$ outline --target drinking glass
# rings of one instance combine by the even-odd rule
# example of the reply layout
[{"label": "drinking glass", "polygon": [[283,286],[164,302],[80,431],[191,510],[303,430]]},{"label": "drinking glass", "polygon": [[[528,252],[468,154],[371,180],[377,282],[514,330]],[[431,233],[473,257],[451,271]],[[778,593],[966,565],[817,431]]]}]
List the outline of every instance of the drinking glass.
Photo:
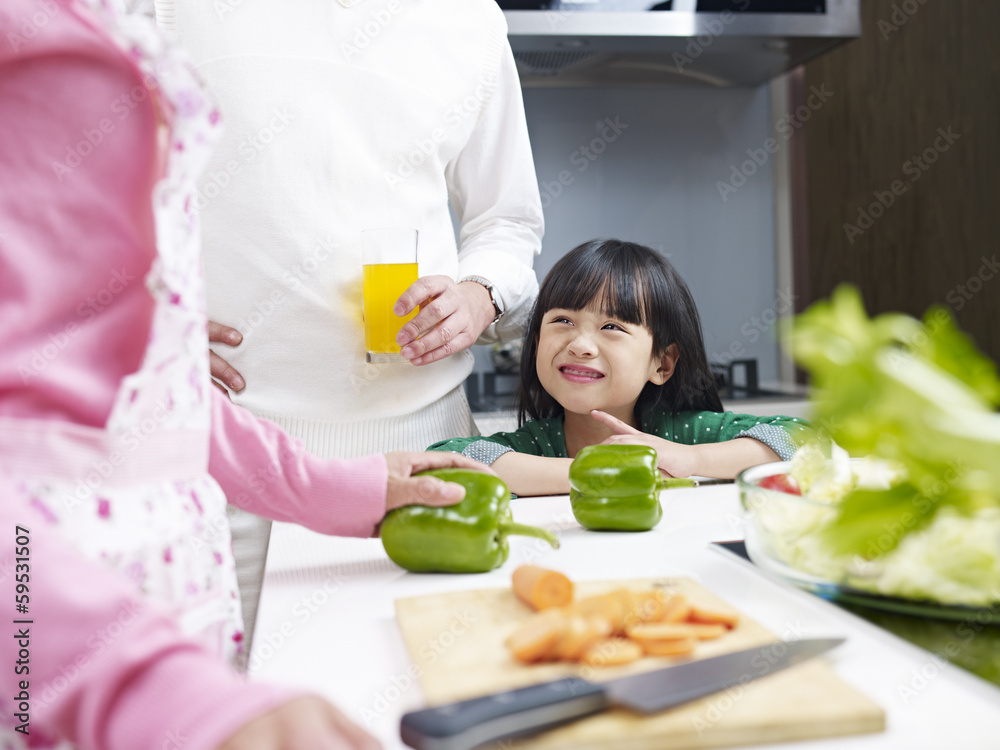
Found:
[{"label": "drinking glass", "polygon": [[393,308],[400,295],[418,279],[417,249],[418,233],[416,229],[402,228],[375,228],[363,231],[363,307],[366,353],[366,361],[375,364],[408,362],[400,353],[400,348],[395,339],[402,326],[416,315],[418,310],[401,317],[393,314]]}]

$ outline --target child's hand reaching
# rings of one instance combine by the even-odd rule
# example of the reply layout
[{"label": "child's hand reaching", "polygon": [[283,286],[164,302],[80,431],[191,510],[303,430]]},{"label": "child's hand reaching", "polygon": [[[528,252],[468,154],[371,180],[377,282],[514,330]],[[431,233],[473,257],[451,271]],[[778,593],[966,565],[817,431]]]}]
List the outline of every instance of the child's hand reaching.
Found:
[{"label": "child's hand reaching", "polygon": [[405,505],[420,504],[434,506],[451,505],[462,501],[465,491],[461,485],[428,476],[416,477],[412,475],[426,470],[449,467],[470,469],[493,473],[488,467],[458,453],[440,452],[391,452],[385,454],[388,470],[388,478],[386,498],[386,512]]},{"label": "child's hand reaching", "polygon": [[657,451],[657,466],[665,475],[673,477],[687,477],[693,474],[695,456],[691,446],[670,441],[638,430],[605,412],[597,410],[589,412],[593,418],[610,428],[615,434],[605,439],[601,444],[646,445]]}]

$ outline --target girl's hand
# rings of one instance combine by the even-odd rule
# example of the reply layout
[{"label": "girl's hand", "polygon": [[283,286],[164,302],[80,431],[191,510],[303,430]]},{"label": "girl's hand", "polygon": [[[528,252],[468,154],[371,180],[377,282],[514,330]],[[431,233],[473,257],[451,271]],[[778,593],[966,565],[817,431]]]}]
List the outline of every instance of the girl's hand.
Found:
[{"label": "girl's hand", "polygon": [[472,282],[457,283],[448,276],[436,275],[420,278],[401,295],[394,308],[396,315],[406,315],[421,306],[420,313],[402,327],[395,341],[402,346],[401,354],[414,365],[425,365],[445,358],[471,346],[493,321],[495,312],[489,293],[482,285]]},{"label": "girl's hand", "polygon": [[[212,378],[224,383],[232,390],[238,392],[245,388],[245,382],[240,373],[225,360],[210,349],[210,369]],[[235,346],[242,342],[242,335],[238,330],[213,321],[208,321],[208,338],[210,343],[214,342]],[[221,390],[226,391],[213,380],[213,384]]]},{"label": "girl's hand", "polygon": [[465,489],[460,485],[430,476],[412,476],[424,470],[450,467],[471,469],[493,473],[487,466],[457,453],[432,452],[391,452],[385,454],[388,470],[388,480],[386,500],[386,512],[405,505],[420,504],[434,506],[454,505],[464,499]]},{"label": "girl's hand", "polygon": [[216,750],[343,750],[378,750],[381,746],[379,742],[353,723],[326,701],[315,697],[306,697],[291,701],[248,723]]},{"label": "girl's hand", "polygon": [[672,477],[687,477],[697,473],[693,470],[695,456],[691,446],[677,443],[642,432],[603,411],[593,410],[591,416],[611,429],[615,434],[605,439],[602,444],[646,445],[657,451],[657,467],[666,475]]}]

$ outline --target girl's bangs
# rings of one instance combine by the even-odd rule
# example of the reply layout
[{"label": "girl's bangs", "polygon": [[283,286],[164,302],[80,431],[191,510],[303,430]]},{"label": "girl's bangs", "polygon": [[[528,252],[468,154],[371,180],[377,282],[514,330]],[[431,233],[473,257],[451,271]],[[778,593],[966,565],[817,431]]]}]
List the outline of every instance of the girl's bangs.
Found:
[{"label": "girl's bangs", "polygon": [[649,312],[646,308],[649,294],[638,270],[623,267],[624,263],[613,263],[603,258],[604,262],[592,263],[574,273],[568,274],[566,279],[553,279],[544,302],[544,310],[559,308],[569,310],[595,310],[606,316],[629,323],[648,326]]}]

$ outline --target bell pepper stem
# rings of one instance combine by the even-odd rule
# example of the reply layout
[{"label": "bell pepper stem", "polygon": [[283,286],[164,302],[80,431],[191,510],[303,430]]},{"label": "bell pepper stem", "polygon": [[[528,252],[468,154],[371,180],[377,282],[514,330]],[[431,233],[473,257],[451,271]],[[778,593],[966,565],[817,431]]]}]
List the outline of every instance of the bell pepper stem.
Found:
[{"label": "bell pepper stem", "polygon": [[698,482],[692,478],[684,477],[665,477],[661,475],[658,479],[657,484],[657,490],[671,489],[676,488],[689,488],[698,486]]},{"label": "bell pepper stem", "polygon": [[560,545],[558,538],[550,531],[538,527],[512,522],[504,522],[499,525],[499,529],[502,535],[506,536],[513,535],[520,535],[538,538],[542,539],[548,542],[553,549],[558,549]]}]

